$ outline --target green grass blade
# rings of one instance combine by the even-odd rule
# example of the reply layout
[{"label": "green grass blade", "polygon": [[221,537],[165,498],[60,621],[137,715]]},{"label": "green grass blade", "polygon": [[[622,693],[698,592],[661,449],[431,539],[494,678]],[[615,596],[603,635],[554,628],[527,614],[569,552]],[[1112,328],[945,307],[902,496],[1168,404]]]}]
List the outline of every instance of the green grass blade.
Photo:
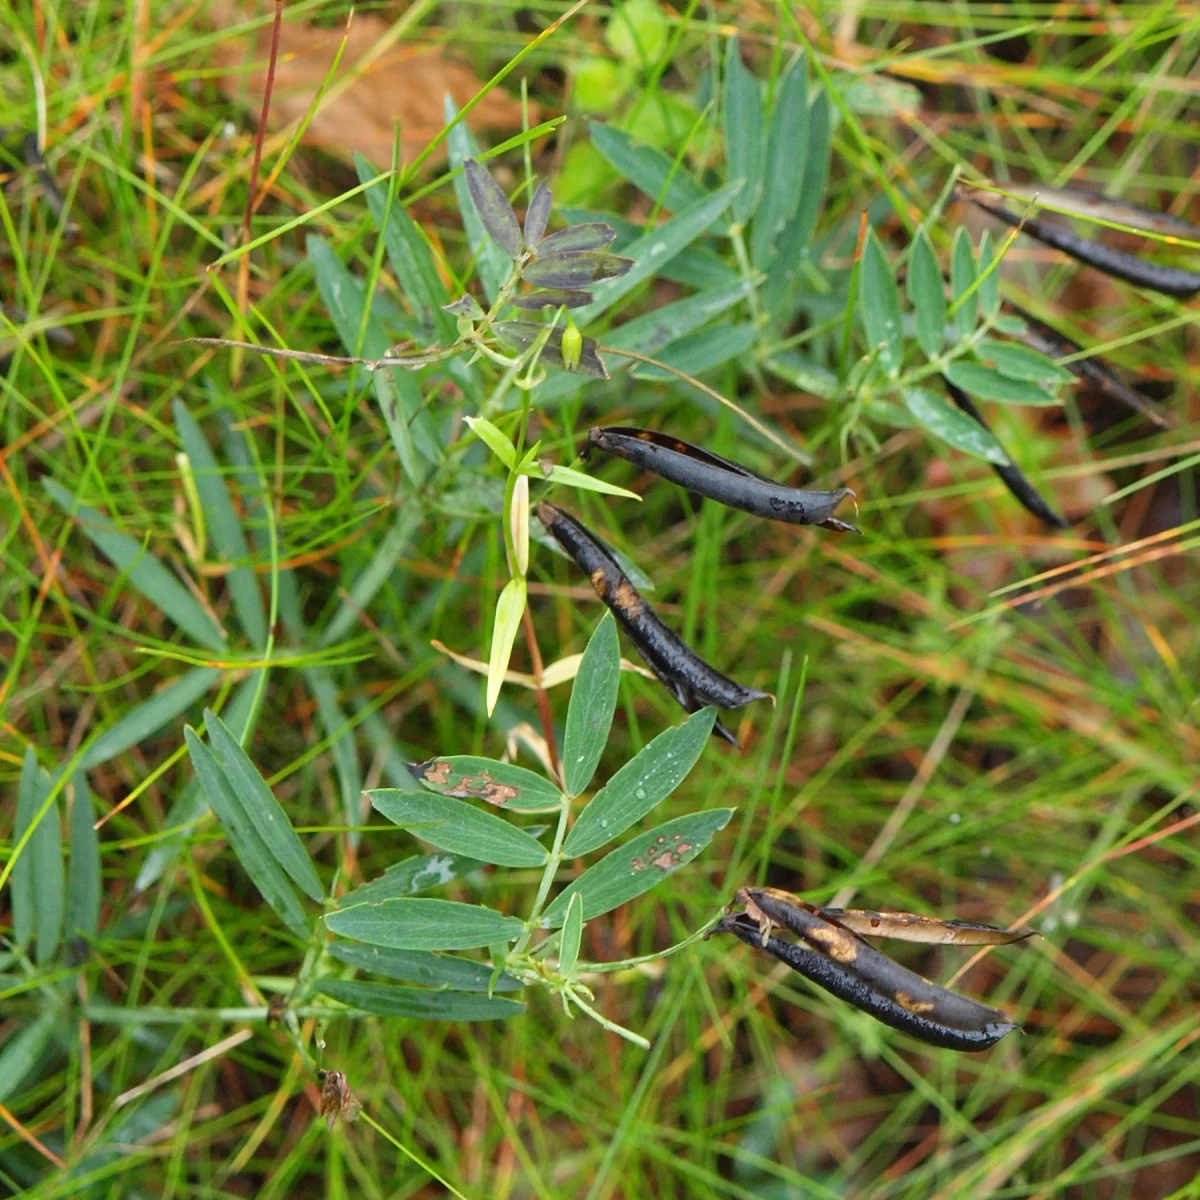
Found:
[{"label": "green grass blade", "polygon": [[98,735],[85,749],[79,765],[84,769],[90,769],[111,760],[166,726],[212,689],[221,678],[222,672],[214,668],[198,667],[191,669],[158,692],[131,708],[112,726]]},{"label": "green grass blade", "polygon": [[190,462],[205,519],[218,560],[231,565],[225,580],[240,624],[253,647],[263,649],[267,640],[267,622],[261,593],[255,571],[247,564],[250,555],[245,536],[226,484],[214,455],[197,423],[180,400],[172,402],[175,426]]},{"label": "green grass blade", "polygon": [[111,521],[92,506],[82,503],[65,488],[47,477],[42,482],[43,487],[58,506],[69,516],[75,519],[81,532],[124,573],[130,584],[194,641],[211,650],[222,652],[226,649],[226,637],[192,592],[185,588],[165,566],[132,537],[119,531]]},{"label": "green grass blade", "polygon": [[67,874],[65,931],[69,941],[79,937],[92,940],[98,933],[102,890],[101,861],[99,837],[94,825],[95,818],[93,802],[84,771],[78,768],[73,777],[73,793],[70,828],[70,856]]}]

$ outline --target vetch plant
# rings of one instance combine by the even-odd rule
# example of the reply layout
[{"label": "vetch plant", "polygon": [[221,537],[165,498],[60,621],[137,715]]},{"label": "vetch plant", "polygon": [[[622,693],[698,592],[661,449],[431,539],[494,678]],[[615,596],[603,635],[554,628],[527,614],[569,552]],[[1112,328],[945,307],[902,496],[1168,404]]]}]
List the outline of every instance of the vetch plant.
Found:
[{"label": "vetch plant", "polygon": [[[329,1018],[365,1013],[435,1019],[496,1020],[521,1013],[523,990],[540,986],[559,996],[569,1014],[578,1009],[637,1045],[649,1045],[640,1035],[608,1020],[595,1009],[587,978],[643,960],[590,964],[579,959],[583,925],[650,890],[695,859],[728,822],[734,809],[718,808],[677,817],[623,841],[555,892],[564,864],[606,848],[650,814],[682,783],[702,753],[715,722],[712,707],[693,714],[683,725],[664,730],[581,805],[607,742],[616,702],[620,661],[614,620],[606,614],[587,643],[572,692],[563,740],[561,780],[554,780],[508,762],[454,754],[409,766],[420,790],[378,789],[367,792],[374,810],[436,851],[401,862],[376,879],[335,900],[328,896],[284,811],[230,731],[215,713],[205,712],[208,740],[189,727],[187,745],[200,785],[233,850],[269,907],[310,948],[284,1007],[284,1023],[300,1044],[299,1015]],[[520,916],[478,903],[423,895],[433,887],[452,883],[486,893],[489,866],[538,872],[529,906]],[[551,825],[522,827],[514,814],[548,814]],[[321,918],[306,910],[304,896],[324,906]],[[652,957],[670,955],[695,941],[698,934]],[[450,953],[487,949],[487,960]]]}]

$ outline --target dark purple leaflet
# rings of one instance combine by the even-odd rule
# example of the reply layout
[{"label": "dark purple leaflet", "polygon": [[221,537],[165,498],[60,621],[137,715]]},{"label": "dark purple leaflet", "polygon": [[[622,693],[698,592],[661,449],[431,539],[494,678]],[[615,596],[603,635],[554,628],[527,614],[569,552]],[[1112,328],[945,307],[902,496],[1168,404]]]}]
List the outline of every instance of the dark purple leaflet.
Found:
[{"label": "dark purple leaflet", "polygon": [[[1104,359],[1094,355],[1061,364],[1078,377],[1095,387],[1104,395],[1140,413],[1160,427],[1170,427],[1172,423],[1169,417],[1156,409],[1150,401],[1125,383]],[[1026,323],[1027,332],[1017,340],[1053,359],[1078,353],[1082,348],[1078,343],[1010,301],[1006,306]]]},{"label": "dark purple leaflet", "polygon": [[814,491],[790,488],[770,480],[738,464],[676,438],[654,431],[629,427],[606,427],[589,430],[587,451],[599,449],[619,457],[710,499],[753,515],[797,525],[815,525],[846,532],[857,532],[856,527],[831,516],[839,505],[854,494],[852,490]]},{"label": "dark purple leaflet", "polygon": [[814,984],[887,1025],[906,1033],[929,1045],[961,1051],[980,1051],[988,1049],[1018,1026],[999,1010],[993,1010],[998,1018],[977,1029],[960,1029],[908,1010],[890,996],[871,987],[852,970],[819,952],[774,936],[768,936],[765,941],[757,922],[744,912],[723,917],[714,928],[712,933],[731,933],[750,946],[766,953],[787,965]]},{"label": "dark purple leaflet", "polygon": [[[543,500],[535,511],[544,527],[588,577],[597,594],[611,610],[650,669],[688,713],[710,705],[724,709],[736,709],[756,700],[770,698],[770,693],[745,687],[724,675],[704,661],[665,624],[639,594],[619,566],[610,550],[575,518],[557,506]],[[713,729],[733,745],[738,744],[734,736],[718,722]]]},{"label": "dark purple leaflet", "polygon": [[[1069,528],[1070,522],[1049,505],[1019,468],[1014,463],[1004,465],[992,464],[993,469],[1014,497],[1028,511],[1048,524],[1061,528]],[[959,409],[975,420],[986,429],[990,430],[980,411],[968,394],[943,376],[943,381],[952,399]]]},{"label": "dark purple leaflet", "polygon": [[786,928],[800,937],[815,951],[851,971],[863,985],[890,998],[906,1012],[959,1031],[979,1031],[1009,1020],[1002,1011],[935,984],[891,959],[858,935],[798,898],[774,889],[745,888],[738,892],[738,898],[745,906],[749,915],[760,922],[767,932],[772,924]]},{"label": "dark purple leaflet", "polygon": [[1134,255],[1080,236],[1070,229],[1032,218],[1023,218],[1000,205],[971,196],[975,205],[1012,227],[1019,227],[1022,232],[1067,255],[1110,276],[1151,290],[1182,299],[1188,298],[1200,291],[1200,273],[1148,262]]}]

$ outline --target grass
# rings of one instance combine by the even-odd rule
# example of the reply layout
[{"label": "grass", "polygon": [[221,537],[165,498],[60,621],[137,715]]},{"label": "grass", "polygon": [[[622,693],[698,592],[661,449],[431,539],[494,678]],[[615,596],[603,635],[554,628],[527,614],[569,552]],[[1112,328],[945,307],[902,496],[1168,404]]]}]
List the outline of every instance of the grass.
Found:
[{"label": "grass", "polygon": [[[1070,391],[1061,420],[1001,413],[997,427],[1032,476],[1077,520],[1063,533],[1026,519],[985,464],[779,380],[758,349],[703,376],[814,457],[817,486],[846,482],[859,494],[858,540],[757,521],[607,466],[591,468],[644,494],[642,504],[584,495],[566,501],[654,576],[656,604],[689,643],[740,680],[779,695],[736,718],[744,752],[714,743],[659,816],[732,803],[739,811],[706,853],[656,891],[586,926],[582,957],[599,962],[652,953],[688,936],[753,878],[829,900],[1037,926],[1043,938],[988,954],[960,986],[1018,1013],[1026,1028],[981,1056],[926,1050],[721,939],[595,981],[597,1009],[651,1041],[646,1053],[535,992],[524,1017],[484,1024],[298,1017],[298,1038],[348,1077],[364,1117],[331,1133],[316,1116],[319,1086],[286,1028],[245,1017],[291,987],[305,949],[262,904],[213,819],[200,819],[151,885],[137,887],[193,777],[181,729],[208,707],[258,706],[251,753],[329,884],[358,885],[420,848],[408,834],[365,819],[357,797],[406,759],[502,752],[510,730],[539,719],[531,694],[509,686],[489,719],[480,682],[431,649],[431,639],[485,659],[492,612],[507,573],[499,521],[405,512],[403,472],[370,384],[344,373],[180,343],[187,336],[253,337],[303,350],[343,352],[307,257],[305,236],[319,234],[369,290],[385,329],[404,319],[403,302],[350,167],[302,148],[286,163],[252,223],[253,253],[236,250],[253,148],[253,121],[216,90],[205,5],[5,6],[0,82],[6,99],[0,316],[0,553],[0,777],[14,804],[27,751],[51,775],[188,669],[212,668],[178,718],[85,772],[101,825],[102,932],[80,959],[6,954],[0,978],[0,1189],[29,1196],[878,1197],[1194,1196],[1200,1141],[1196,1008],[1197,577],[1194,569],[1196,410],[1188,305],[1082,281],[1066,261],[1021,240],[1010,251],[1004,289],[1154,382],[1177,421],[1163,432]],[[1191,79],[1200,45],[1200,18],[1181,5],[928,4],[905,2],[668,9],[654,63],[625,65],[606,118],[650,131],[678,116],[671,92],[702,108],[732,31],[761,79],[806,39],[839,114],[820,235],[833,294],[815,292],[791,345],[839,370],[848,255],[865,205],[895,258],[956,167],[1006,181],[1085,184],[1180,214],[1195,213]],[[790,463],[693,388],[618,380],[533,408],[544,449],[566,465],[595,422],[655,425],[782,476]],[[142,550],[199,582],[192,603],[233,632],[228,649],[205,648],[147,600],[142,557],[116,568],[45,489],[47,479],[103,513]],[[538,4],[414,9],[406,37],[452,47],[488,79],[565,9]],[[576,573],[537,550],[531,572],[532,616],[546,661],[581,650],[601,611]],[[589,155],[575,120],[533,151],[574,205],[647,217],[650,205]],[[604,11],[588,5],[519,66],[547,118],[565,110],[561,76],[605,56]],[[661,687],[626,673],[600,779],[679,717]],[[184,467],[178,403],[197,421],[239,508],[216,528]],[[18,134],[39,127],[29,61],[44,81],[47,160],[79,231],[60,222],[21,163]],[[472,270],[452,189],[440,185],[412,210],[461,281]],[[444,894],[526,912],[537,872],[502,869]],[[1071,586],[1032,603],[1007,588],[1067,563]],[[615,313],[614,327],[689,290],[650,283]],[[964,951],[897,954],[943,982],[965,962]],[[720,176],[722,126],[710,111],[690,140]],[[473,411],[449,388],[426,401],[460,417]],[[273,643],[254,636],[253,592],[272,620]],[[309,3],[287,19],[338,18],[341,7]],[[946,264],[954,220],[930,229]],[[263,173],[274,171],[284,142],[268,140]],[[686,124],[663,147],[674,156],[690,139]],[[549,693],[561,729],[568,688]],[[357,602],[371,568],[385,585]],[[522,177],[521,147],[499,159]]]}]

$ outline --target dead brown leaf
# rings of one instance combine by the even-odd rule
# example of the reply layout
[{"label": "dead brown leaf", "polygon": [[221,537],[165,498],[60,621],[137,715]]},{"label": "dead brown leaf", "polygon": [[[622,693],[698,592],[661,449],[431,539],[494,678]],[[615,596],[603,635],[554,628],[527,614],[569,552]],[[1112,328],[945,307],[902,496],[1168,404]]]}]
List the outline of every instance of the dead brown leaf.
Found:
[{"label": "dead brown leaf", "polygon": [[[355,15],[347,35],[344,27],[331,28],[283,21],[269,119],[273,131],[302,118],[327,77],[344,35],[348,41],[333,81],[302,139],[304,143],[347,159],[359,152],[381,167],[391,160],[394,124],[399,121],[402,159],[410,162],[443,127],[443,96],[448,92],[460,108],[483,87],[472,71],[424,45],[389,44],[390,23],[371,15]],[[268,23],[253,37],[222,42],[217,48],[216,61],[226,72],[217,82],[227,99],[244,105],[257,117],[265,85],[272,30]],[[510,132],[521,128],[521,103],[500,89],[490,91],[467,118],[471,129]],[[253,15],[237,4],[217,3],[211,9],[215,27],[230,26]],[[530,124],[540,121],[539,107],[530,101]],[[446,158],[441,148],[430,161]]]}]

